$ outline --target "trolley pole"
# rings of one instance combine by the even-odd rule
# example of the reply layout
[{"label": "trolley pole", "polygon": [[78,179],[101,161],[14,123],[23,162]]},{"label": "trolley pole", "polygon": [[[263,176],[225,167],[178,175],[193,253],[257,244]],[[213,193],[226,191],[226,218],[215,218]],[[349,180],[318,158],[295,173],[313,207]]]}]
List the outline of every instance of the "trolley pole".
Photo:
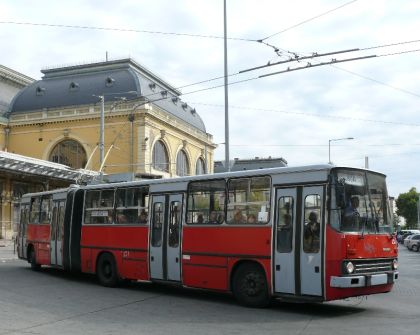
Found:
[{"label": "trolley pole", "polygon": [[226,4],[226,0],[224,0],[224,82],[225,104],[225,163],[226,171],[230,171],[229,145],[229,123],[228,102],[228,74],[227,51],[227,21]]}]

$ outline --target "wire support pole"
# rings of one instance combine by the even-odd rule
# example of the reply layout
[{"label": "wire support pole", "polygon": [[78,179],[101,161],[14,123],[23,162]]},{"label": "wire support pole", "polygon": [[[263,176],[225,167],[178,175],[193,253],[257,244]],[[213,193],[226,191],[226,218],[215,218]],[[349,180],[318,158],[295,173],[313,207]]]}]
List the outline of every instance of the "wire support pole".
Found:
[{"label": "wire support pole", "polygon": [[104,95],[100,95],[102,96],[98,96],[100,100],[101,105],[100,106],[100,138],[99,142],[100,158],[100,166],[102,166],[104,161],[104,122],[105,116]]},{"label": "wire support pole", "polygon": [[227,51],[227,19],[226,4],[226,0],[224,0],[224,87],[225,109],[225,163],[226,171],[230,171],[229,143],[229,119],[228,98],[228,74]]}]

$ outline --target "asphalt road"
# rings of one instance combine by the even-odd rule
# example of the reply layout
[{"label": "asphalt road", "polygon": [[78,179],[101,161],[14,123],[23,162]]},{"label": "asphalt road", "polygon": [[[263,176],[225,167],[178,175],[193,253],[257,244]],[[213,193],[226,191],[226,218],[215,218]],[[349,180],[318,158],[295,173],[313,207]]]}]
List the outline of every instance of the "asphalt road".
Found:
[{"label": "asphalt road", "polygon": [[127,284],[120,288],[109,289],[100,286],[94,277],[83,275],[77,276],[66,274],[56,270],[46,268],[38,272],[32,272],[26,262],[15,259],[11,251],[0,247],[0,335],[5,334],[161,334],[299,334],[411,334],[418,333],[420,326],[420,253],[413,253],[400,246],[400,278],[391,293],[320,304],[296,304],[276,302],[268,309],[252,309],[239,306],[231,296],[193,290],[188,290],[148,284]]}]

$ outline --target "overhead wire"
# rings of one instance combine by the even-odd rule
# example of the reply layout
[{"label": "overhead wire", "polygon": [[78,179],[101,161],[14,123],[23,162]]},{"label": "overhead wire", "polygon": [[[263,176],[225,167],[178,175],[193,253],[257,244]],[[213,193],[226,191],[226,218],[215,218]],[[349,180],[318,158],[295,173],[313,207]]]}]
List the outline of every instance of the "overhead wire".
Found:
[{"label": "overhead wire", "polygon": [[[1,24],[25,25],[30,26],[53,27],[58,28],[83,29],[90,30],[115,31],[120,32],[145,33],[149,34],[170,35],[176,36],[195,37],[200,38],[219,39],[223,39],[223,36],[212,35],[196,34],[187,33],[167,32],[161,31],[143,30],[128,28],[122,28],[102,27],[94,26],[72,25],[59,24],[41,23],[28,22],[8,21],[0,21],[0,25]],[[252,42],[256,42],[255,39],[242,38],[236,37],[229,37],[226,39],[232,40]]]},{"label": "overhead wire", "polygon": [[[343,120],[358,121],[376,123],[394,125],[400,125],[414,127],[420,127],[420,124],[413,123],[409,123],[394,121],[378,120],[358,118],[343,116],[337,116],[333,115],[312,113],[302,112],[296,112],[280,110],[272,109],[255,108],[244,106],[240,106],[230,105],[229,107],[233,109],[248,110],[253,110],[263,112],[269,112],[289,114],[295,115],[308,116],[312,116],[316,117],[336,119]],[[220,108],[224,105],[212,104],[208,104],[197,102],[192,102],[192,104],[197,105],[202,105]]]},{"label": "overhead wire", "polygon": [[[231,146],[242,147],[327,147],[330,145],[328,144],[230,144]],[[408,146],[420,146],[420,144],[412,144],[400,143],[378,144],[366,144],[360,143],[361,146],[366,147],[385,147]],[[351,146],[354,147],[354,144],[350,145],[351,144],[331,144],[331,146],[338,147],[347,147]]]},{"label": "overhead wire", "polygon": [[416,39],[418,40],[412,40],[408,41],[398,42],[387,44],[379,45],[370,47],[360,48],[361,52],[363,50],[369,50],[373,49],[389,47],[393,46],[409,44],[414,43],[420,42],[420,39]]},{"label": "overhead wire", "polygon": [[[117,28],[87,26],[67,25],[25,22],[5,21],[0,21],[0,24],[11,24],[69,28],[104,30],[122,31],[144,33],[183,36],[209,38],[224,38],[220,36],[180,33],[168,32],[144,30]],[[298,26],[332,12],[350,4],[358,0],[353,0],[333,9],[292,26],[274,34],[268,36],[260,40],[249,39],[245,38],[237,38],[233,37],[228,39],[247,41],[256,41],[260,42]],[[337,67],[331,64],[331,66],[346,72],[374,82],[417,97],[420,97],[420,95],[382,82],[378,80],[361,75],[354,72]],[[420,40],[412,40],[410,41],[406,41],[380,45],[371,47],[360,48],[359,51],[413,43],[420,42]],[[180,89],[206,83],[224,78],[223,76],[216,77],[181,86],[176,89]],[[225,85],[223,84],[200,89],[184,93],[180,95],[186,95],[223,87]],[[411,50],[385,54],[375,56],[378,57],[384,57],[420,51],[420,49],[414,49],[416,50]],[[406,125],[410,125],[404,123],[388,121],[357,119],[359,121],[383,123]],[[233,85],[258,79],[268,75],[264,75],[262,76],[255,77],[228,83],[228,85]],[[300,59],[298,58],[296,53],[287,51],[287,52],[297,56],[297,61],[305,58],[313,58],[311,57],[305,56]],[[241,72],[229,74],[228,77],[236,76],[242,73],[244,71],[239,71]],[[290,69],[273,74],[285,73],[293,70],[295,71],[298,69]],[[165,98],[162,98],[149,101],[153,102],[167,99]],[[337,118],[344,118],[346,117],[326,116],[324,117]],[[330,64],[318,64],[315,66],[328,65]],[[315,65],[303,67],[305,68],[314,67]],[[158,92],[150,95],[151,96],[158,94]]]},{"label": "overhead wire", "polygon": [[278,35],[290,30],[307,23],[314,20],[331,13],[351,4],[359,0],[352,0],[337,7],[327,11],[319,14],[313,17],[307,19],[291,26],[284,29],[280,31],[267,36],[257,41],[261,41],[261,42]]}]

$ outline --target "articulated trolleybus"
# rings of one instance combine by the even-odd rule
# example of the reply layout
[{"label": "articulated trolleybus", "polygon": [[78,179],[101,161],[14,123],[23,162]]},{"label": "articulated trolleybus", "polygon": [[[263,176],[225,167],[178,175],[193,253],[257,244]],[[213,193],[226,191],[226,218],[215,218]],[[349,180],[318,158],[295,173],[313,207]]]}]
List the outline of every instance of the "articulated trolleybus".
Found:
[{"label": "articulated trolleybus", "polygon": [[241,304],[258,307],[267,305],[271,298],[300,301],[327,301],[357,296],[389,292],[398,276],[397,245],[394,234],[384,175],[367,170],[323,165],[316,166],[276,168],[168,179],[69,187],[65,189],[24,195],[21,204],[21,219],[18,241],[19,258],[28,260],[34,270],[44,265],[71,271],[95,274],[103,286],[115,286],[122,279],[146,282],[160,282],[194,288],[231,292]]}]

